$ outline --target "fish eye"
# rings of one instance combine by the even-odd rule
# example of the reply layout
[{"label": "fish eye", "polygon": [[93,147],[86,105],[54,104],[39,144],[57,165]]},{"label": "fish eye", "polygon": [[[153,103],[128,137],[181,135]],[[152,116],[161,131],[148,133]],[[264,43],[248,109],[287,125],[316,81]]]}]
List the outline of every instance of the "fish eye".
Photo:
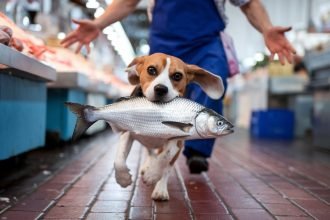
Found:
[{"label": "fish eye", "polygon": [[178,72],[176,72],[170,77],[175,81],[180,81],[183,77],[182,73]]},{"label": "fish eye", "polygon": [[147,69],[148,74],[152,76],[158,75],[157,74],[157,69],[153,66],[149,66]]},{"label": "fish eye", "polygon": [[221,126],[225,123],[223,121],[219,120],[217,122],[217,126]]}]

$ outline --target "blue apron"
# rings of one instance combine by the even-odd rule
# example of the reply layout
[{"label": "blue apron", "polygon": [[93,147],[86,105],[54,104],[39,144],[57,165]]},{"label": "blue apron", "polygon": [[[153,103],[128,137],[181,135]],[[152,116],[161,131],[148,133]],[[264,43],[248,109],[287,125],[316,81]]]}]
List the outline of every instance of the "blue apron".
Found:
[{"label": "blue apron", "polygon": [[[226,81],[229,71],[227,61],[222,43],[218,34],[226,27],[217,10],[214,0],[155,0],[155,4],[153,12],[153,17],[150,30],[149,45],[150,43],[150,54],[160,52],[175,56],[181,59],[188,64],[195,64],[213,73],[222,77],[226,89],[227,84]],[[186,96],[191,99],[199,103],[222,114],[222,100],[212,100],[204,93],[198,85],[191,83],[186,90]],[[214,138],[207,140],[200,140],[186,141],[184,153],[188,157],[191,149],[200,153],[208,157],[211,155],[214,143]]]}]

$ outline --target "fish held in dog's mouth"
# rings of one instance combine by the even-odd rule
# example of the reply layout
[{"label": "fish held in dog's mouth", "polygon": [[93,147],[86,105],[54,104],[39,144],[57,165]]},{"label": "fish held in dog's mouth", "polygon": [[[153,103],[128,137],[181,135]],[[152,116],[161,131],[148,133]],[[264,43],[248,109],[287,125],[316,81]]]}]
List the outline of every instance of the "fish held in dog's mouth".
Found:
[{"label": "fish held in dog's mouth", "polygon": [[214,138],[233,133],[234,126],[226,119],[216,112],[188,99],[178,97],[168,102],[150,102],[144,97],[128,97],[112,104],[97,108],[97,107],[82,105],[75,103],[66,103],[70,110],[77,115],[77,121],[73,136],[73,140],[77,138],[81,135],[94,123],[99,120],[106,120],[114,130],[121,131],[127,131],[132,132],[135,136],[150,137],[162,139],[201,139]]}]

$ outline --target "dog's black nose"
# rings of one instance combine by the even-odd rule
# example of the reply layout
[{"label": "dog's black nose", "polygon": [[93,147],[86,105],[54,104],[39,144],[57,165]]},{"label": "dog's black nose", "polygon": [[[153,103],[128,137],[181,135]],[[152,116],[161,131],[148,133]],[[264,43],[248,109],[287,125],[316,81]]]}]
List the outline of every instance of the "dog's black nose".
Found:
[{"label": "dog's black nose", "polygon": [[159,84],[155,86],[154,89],[156,95],[159,96],[163,96],[167,94],[168,92],[168,88],[165,86],[161,84]]}]

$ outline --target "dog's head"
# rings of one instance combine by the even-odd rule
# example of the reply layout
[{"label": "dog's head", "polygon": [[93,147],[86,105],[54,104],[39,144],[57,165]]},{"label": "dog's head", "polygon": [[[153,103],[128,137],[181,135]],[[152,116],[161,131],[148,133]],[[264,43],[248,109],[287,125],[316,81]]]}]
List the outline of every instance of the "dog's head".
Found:
[{"label": "dog's head", "polygon": [[136,85],[140,84],[143,94],[151,101],[169,101],[178,96],[183,96],[185,91],[186,85],[191,82],[198,83],[208,96],[214,99],[219,99],[222,95],[224,91],[223,83],[221,78],[195,65],[191,65],[184,63],[181,59],[161,53],[156,53],[151,55],[138,57],[133,60],[126,70],[128,73],[128,77],[129,81],[132,85]]}]

